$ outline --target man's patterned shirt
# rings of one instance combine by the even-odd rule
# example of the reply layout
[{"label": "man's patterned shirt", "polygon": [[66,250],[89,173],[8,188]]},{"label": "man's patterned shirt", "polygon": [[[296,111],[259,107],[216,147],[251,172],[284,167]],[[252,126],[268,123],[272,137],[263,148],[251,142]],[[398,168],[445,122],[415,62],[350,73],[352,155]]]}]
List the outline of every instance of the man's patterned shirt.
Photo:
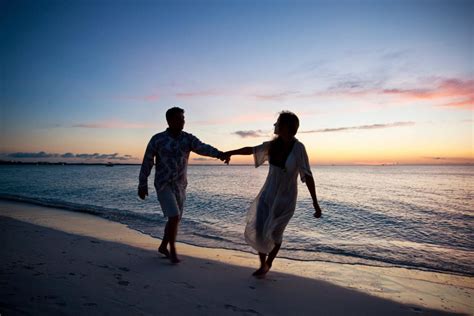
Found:
[{"label": "man's patterned shirt", "polygon": [[144,157],[139,176],[139,187],[147,187],[147,179],[154,164],[156,165],[154,184],[156,191],[159,192],[165,185],[169,184],[175,192],[177,191],[184,192],[187,185],[187,168],[190,151],[192,151],[200,155],[218,158],[223,153],[212,146],[203,143],[196,137],[189,133],[183,132],[176,138],[173,138],[168,130],[154,135],[149,142]]}]

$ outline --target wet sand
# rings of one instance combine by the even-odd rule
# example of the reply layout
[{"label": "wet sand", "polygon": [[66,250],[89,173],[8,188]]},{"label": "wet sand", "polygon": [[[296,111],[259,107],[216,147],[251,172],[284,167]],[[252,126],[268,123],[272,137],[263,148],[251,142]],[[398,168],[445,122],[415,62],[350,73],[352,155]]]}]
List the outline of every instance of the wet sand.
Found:
[{"label": "wet sand", "polygon": [[256,255],[236,251],[204,248],[183,244],[177,244],[183,262],[175,266],[156,252],[160,240],[130,229],[124,225],[90,215],[20,203],[0,201],[0,236],[2,251],[0,258],[0,315],[44,314],[194,315],[428,315],[473,314],[474,278],[399,268],[385,268],[317,262],[304,262],[277,258],[271,271],[265,279],[259,280],[251,276],[258,263]]}]

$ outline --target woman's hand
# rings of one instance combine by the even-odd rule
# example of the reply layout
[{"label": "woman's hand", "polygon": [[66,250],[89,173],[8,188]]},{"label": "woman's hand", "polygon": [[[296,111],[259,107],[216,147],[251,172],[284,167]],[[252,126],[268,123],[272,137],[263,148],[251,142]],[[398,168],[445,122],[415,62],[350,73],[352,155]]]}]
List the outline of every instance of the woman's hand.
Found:
[{"label": "woman's hand", "polygon": [[224,152],[224,155],[223,155],[225,159],[224,158],[224,163],[226,164],[230,164],[229,163],[231,159],[231,155],[230,152]]},{"label": "woman's hand", "polygon": [[225,164],[229,164],[231,156],[228,152],[224,152],[217,158],[219,159],[225,163]]},{"label": "woman's hand", "polygon": [[148,187],[144,186],[145,187],[139,187],[138,190],[138,195],[140,198],[140,199],[144,200],[145,198],[148,194]]},{"label": "woman's hand", "polygon": [[315,213],[313,214],[315,218],[320,218],[322,214],[322,211],[318,203],[317,202],[313,202],[313,206],[315,210]]}]

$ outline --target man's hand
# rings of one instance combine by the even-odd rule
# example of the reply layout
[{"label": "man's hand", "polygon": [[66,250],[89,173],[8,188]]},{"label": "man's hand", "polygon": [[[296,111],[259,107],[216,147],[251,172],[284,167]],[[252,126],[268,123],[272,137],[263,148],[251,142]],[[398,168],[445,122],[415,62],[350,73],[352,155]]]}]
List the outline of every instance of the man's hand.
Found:
[{"label": "man's hand", "polygon": [[316,218],[320,218],[322,214],[322,211],[318,203],[317,202],[313,202],[313,206],[315,210],[314,217]]},{"label": "man's hand", "polygon": [[144,186],[146,187],[139,187],[138,190],[138,195],[140,198],[140,199],[144,200],[147,195],[148,197],[148,187]]},{"label": "man's hand", "polygon": [[227,152],[225,152],[221,154],[219,158],[222,161],[226,164],[229,164],[231,157]]}]

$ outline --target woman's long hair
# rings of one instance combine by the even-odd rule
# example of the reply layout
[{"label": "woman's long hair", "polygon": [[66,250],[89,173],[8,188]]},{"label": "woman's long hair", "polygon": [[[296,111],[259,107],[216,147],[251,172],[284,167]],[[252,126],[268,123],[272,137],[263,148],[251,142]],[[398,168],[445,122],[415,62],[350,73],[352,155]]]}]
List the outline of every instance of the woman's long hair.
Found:
[{"label": "woman's long hair", "polygon": [[[283,126],[287,127],[289,132],[292,136],[296,135],[297,131],[299,127],[299,120],[296,114],[289,111],[283,111],[279,113],[278,122],[279,128]],[[279,135],[272,140],[270,144],[269,153],[270,163],[272,163],[272,157],[276,157],[280,155],[277,154],[283,152],[283,142]]]}]

